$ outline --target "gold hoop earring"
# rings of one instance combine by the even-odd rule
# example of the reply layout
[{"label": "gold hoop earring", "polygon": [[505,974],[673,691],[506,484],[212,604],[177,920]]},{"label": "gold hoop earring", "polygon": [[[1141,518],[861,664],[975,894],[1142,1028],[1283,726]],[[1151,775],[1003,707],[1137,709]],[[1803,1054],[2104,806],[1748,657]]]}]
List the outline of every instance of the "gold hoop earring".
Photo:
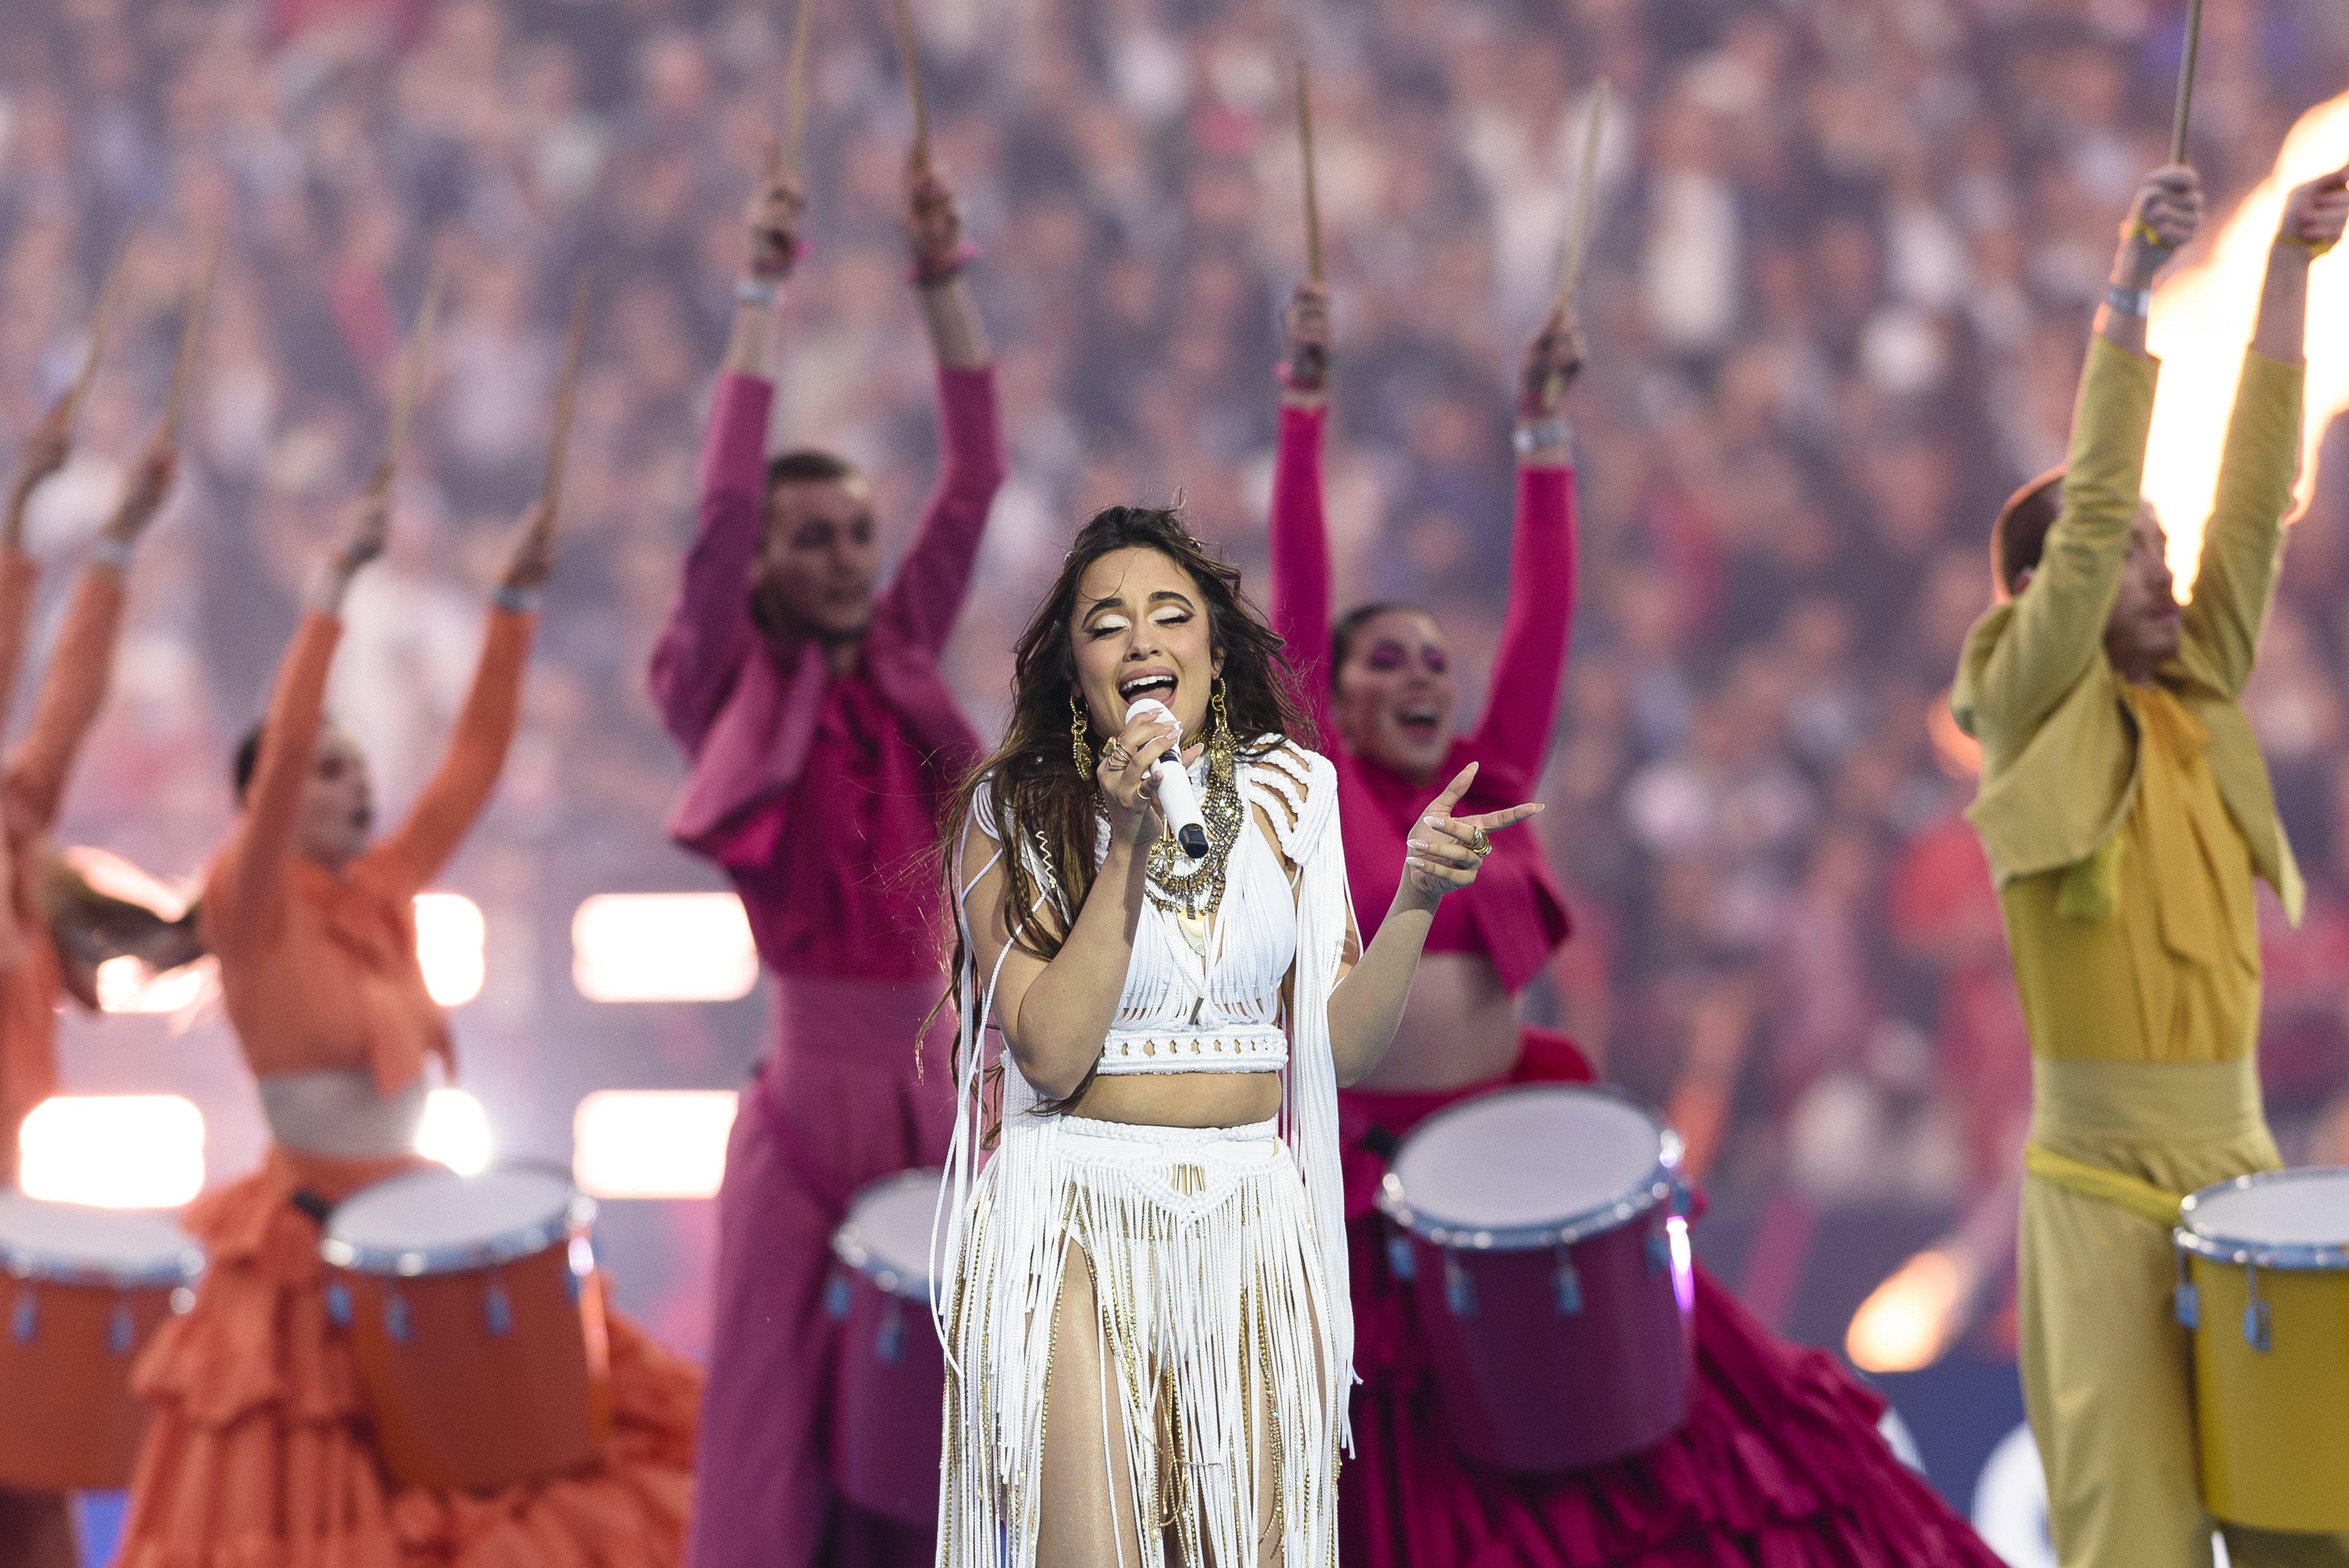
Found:
[{"label": "gold hoop earring", "polygon": [[1091,780],[1095,771],[1093,754],[1087,739],[1089,720],[1080,696],[1072,691],[1070,697],[1071,749],[1075,767],[1081,777]]}]

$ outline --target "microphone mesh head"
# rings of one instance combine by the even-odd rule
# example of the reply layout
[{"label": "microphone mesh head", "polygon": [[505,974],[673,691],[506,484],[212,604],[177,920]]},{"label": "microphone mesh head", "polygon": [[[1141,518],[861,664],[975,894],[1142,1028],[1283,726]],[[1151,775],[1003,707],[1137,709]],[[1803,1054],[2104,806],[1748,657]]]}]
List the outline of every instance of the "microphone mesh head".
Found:
[{"label": "microphone mesh head", "polygon": [[1186,823],[1177,832],[1177,841],[1187,855],[1195,860],[1205,859],[1210,847],[1204,827],[1196,823]]}]

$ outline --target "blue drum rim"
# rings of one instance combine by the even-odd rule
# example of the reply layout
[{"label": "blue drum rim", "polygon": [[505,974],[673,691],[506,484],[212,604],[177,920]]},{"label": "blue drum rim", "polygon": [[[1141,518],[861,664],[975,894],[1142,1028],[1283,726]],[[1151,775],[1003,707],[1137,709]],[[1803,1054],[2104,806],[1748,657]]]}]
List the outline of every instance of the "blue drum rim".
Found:
[{"label": "blue drum rim", "polygon": [[[570,1190],[571,1197],[562,1209],[537,1222],[484,1241],[434,1248],[399,1248],[360,1244],[336,1233],[333,1212],[329,1214],[319,1244],[320,1256],[326,1264],[356,1274],[393,1278],[416,1278],[465,1273],[519,1261],[552,1248],[591,1224],[598,1209],[594,1200],[577,1190],[570,1171],[548,1161],[521,1161],[496,1163],[481,1173],[528,1172],[555,1176]],[[352,1193],[345,1203],[386,1185],[441,1178],[432,1171],[416,1171],[391,1176]]]},{"label": "blue drum rim", "polygon": [[172,1288],[194,1284],[205,1270],[205,1255],[202,1246],[191,1241],[170,1259],[135,1265],[103,1265],[0,1243],[0,1275],[14,1282],[131,1289]]},{"label": "blue drum rim", "polygon": [[2224,1193],[2319,1176],[2349,1178],[2349,1166],[2296,1167],[2256,1172],[2201,1188],[2180,1202],[2180,1222],[2172,1232],[2176,1249],[2215,1263],[2292,1272],[2349,1272],[2349,1243],[2268,1244],[2236,1237],[2203,1233],[2192,1228],[2194,1217],[2201,1202]]},{"label": "blue drum rim", "polygon": [[[836,1226],[830,1243],[833,1253],[841,1264],[867,1279],[886,1294],[907,1302],[927,1302],[931,1292],[926,1265],[921,1277],[911,1277],[893,1266],[879,1261],[864,1241],[852,1218]],[[868,1195],[918,1185],[936,1191],[941,1178],[934,1168],[906,1171],[866,1183],[851,1197],[852,1212],[857,1200]]]},{"label": "blue drum rim", "polygon": [[1396,1154],[1421,1132],[1468,1108],[1505,1097],[1568,1091],[1611,1100],[1635,1112],[1654,1126],[1659,1135],[1660,1157],[1649,1172],[1625,1192],[1604,1203],[1544,1223],[1511,1226],[1475,1226],[1423,1213],[1412,1207],[1392,1166],[1382,1177],[1375,1202],[1381,1213],[1413,1237],[1438,1246],[1484,1252],[1518,1252],[1573,1245],[1619,1228],[1674,1199],[1681,1188],[1680,1171],[1682,1139],[1647,1106],[1612,1086],[1564,1083],[1512,1085],[1468,1098],[1425,1119],[1397,1146]]}]

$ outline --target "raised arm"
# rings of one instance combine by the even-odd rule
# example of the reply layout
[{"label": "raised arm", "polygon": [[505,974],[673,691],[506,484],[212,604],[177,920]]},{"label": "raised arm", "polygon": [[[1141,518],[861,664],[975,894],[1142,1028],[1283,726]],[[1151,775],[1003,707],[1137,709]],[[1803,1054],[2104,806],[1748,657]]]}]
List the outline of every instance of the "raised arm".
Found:
[{"label": "raised arm", "polygon": [[1476,739],[1478,749],[1508,763],[1527,781],[1537,779],[1548,752],[1575,603],[1576,554],[1571,436],[1563,418],[1564,396],[1581,369],[1585,353],[1578,327],[1560,304],[1523,352],[1517,392],[1514,444],[1518,453],[1516,531],[1511,560],[1508,606]]},{"label": "raised arm", "polygon": [[216,948],[233,949],[264,936],[284,906],[284,888],[306,785],[313,769],[326,683],[342,629],[341,607],[354,575],[381,553],[387,539],[390,508],[390,478],[387,471],[353,504],[343,543],[323,566],[309,598],[309,607],[281,665],[267,715],[255,768],[243,799],[241,820],[203,896],[205,935]]},{"label": "raised arm", "polygon": [[[45,831],[53,825],[69,771],[106,698],[125,603],[124,575],[134,546],[162,507],[176,471],[176,454],[165,433],[141,453],[124,494],[78,583],[58,642],[50,658],[32,725],[7,764],[4,784],[10,830],[21,834]],[[0,634],[23,642],[21,628]]]},{"label": "raised arm", "polygon": [[1323,284],[1301,283],[1283,317],[1288,353],[1278,373],[1281,391],[1268,535],[1269,617],[1285,647],[1324,746],[1334,746],[1330,661],[1332,581],[1324,506],[1322,455],[1327,404],[1327,379],[1332,335],[1327,292]]},{"label": "raised arm", "polygon": [[2157,366],[2145,354],[2145,304],[2155,275],[2199,224],[2202,201],[2199,179],[2189,169],[2171,167],[2147,176],[2124,224],[2106,305],[2100,305],[2075,407],[2058,517],[2046,536],[2040,564],[2014,585],[2008,625],[1971,676],[1968,712],[1961,716],[1979,736],[2011,752],[2035,729],[2099,653],[2122,573],[2139,500],[2146,444],[2150,427]]},{"label": "raised arm", "polygon": [[2181,631],[2189,653],[2229,696],[2240,696],[2248,682],[2282,552],[2284,519],[2297,476],[2302,428],[2308,273],[2311,262],[2337,243],[2349,219],[2349,167],[2302,185],[2291,192],[2267,263],[2252,343],[2245,357],[2227,437],[2213,510],[2205,528],[2192,599],[2183,614]]},{"label": "raised arm", "polygon": [[0,517],[0,712],[4,712],[13,695],[29,633],[32,600],[38,583],[39,564],[22,550],[29,500],[41,485],[63,468],[71,456],[72,408],[61,398],[28,433],[7,494],[5,515]]},{"label": "raised arm", "polygon": [[764,172],[746,211],[749,263],[738,287],[735,314],[713,402],[701,464],[697,537],[685,560],[678,600],[652,655],[649,683],[668,729],[689,754],[698,752],[740,667],[758,644],[749,608],[750,576],[765,511],[764,445],[772,399],[771,370],[776,299],[800,253],[798,228],[803,201],[771,140]]},{"label": "raised arm", "polygon": [[553,563],[554,509],[543,498],[526,514],[494,603],[472,685],[442,761],[399,826],[369,854],[368,861],[391,893],[407,897],[422,891],[444,866],[493,794],[518,726],[523,690],[536,620],[536,603]]},{"label": "raised arm", "polygon": [[905,224],[921,313],[937,361],[942,453],[939,479],[915,539],[874,612],[893,619],[908,638],[935,654],[944,647],[962,604],[992,500],[1005,475],[1006,463],[988,340],[964,272],[973,253],[962,241],[959,213],[951,190],[918,155],[907,170]]}]

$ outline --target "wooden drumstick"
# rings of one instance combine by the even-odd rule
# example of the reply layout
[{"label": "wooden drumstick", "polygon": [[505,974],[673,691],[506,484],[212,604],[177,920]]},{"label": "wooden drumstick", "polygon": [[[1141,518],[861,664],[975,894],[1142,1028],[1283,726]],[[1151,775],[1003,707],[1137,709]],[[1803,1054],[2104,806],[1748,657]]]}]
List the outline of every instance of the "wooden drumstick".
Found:
[{"label": "wooden drumstick", "polygon": [[2183,165],[2186,161],[2192,95],[2199,61],[2199,47],[2204,0],[2189,0],[2184,38],[2184,49],[2174,111],[2171,139],[2171,162]]},{"label": "wooden drumstick", "polygon": [[412,415],[428,372],[442,286],[442,275],[437,265],[429,276],[424,298],[405,354],[395,394],[386,449],[378,471],[378,482],[388,485],[397,471],[404,449]]},{"label": "wooden drumstick", "polygon": [[1569,310],[1584,273],[1589,247],[1599,153],[1609,102],[1609,86],[1602,77],[1594,88],[1582,152],[1580,180],[1574,200],[1558,292],[1558,303]]},{"label": "wooden drumstick", "polygon": [[809,70],[813,0],[799,0],[786,75],[785,124],[782,152],[782,170],[795,177],[799,170],[809,111]]},{"label": "wooden drumstick", "polygon": [[222,232],[216,229],[207,244],[190,302],[160,429],[168,437],[175,436],[183,413],[191,383],[196,350],[205,325],[222,246]]},{"label": "wooden drumstick", "polygon": [[582,359],[591,291],[589,276],[583,271],[575,284],[564,366],[555,393],[544,495],[550,512],[560,505],[568,444],[575,404],[576,387]]},{"label": "wooden drumstick", "polygon": [[102,287],[91,320],[88,344],[78,374],[61,399],[69,424],[95,381],[111,321],[127,273],[128,264],[138,236],[140,218],[134,214]]},{"label": "wooden drumstick", "polygon": [[917,165],[927,166],[929,145],[927,111],[918,57],[918,43],[908,0],[892,0],[895,38],[911,104],[913,121],[912,159]]},{"label": "wooden drumstick", "polygon": [[1303,197],[1309,278],[1318,284],[1324,281],[1320,224],[1319,211],[1308,66],[1301,57],[1297,64],[1298,121],[1303,176]]}]

